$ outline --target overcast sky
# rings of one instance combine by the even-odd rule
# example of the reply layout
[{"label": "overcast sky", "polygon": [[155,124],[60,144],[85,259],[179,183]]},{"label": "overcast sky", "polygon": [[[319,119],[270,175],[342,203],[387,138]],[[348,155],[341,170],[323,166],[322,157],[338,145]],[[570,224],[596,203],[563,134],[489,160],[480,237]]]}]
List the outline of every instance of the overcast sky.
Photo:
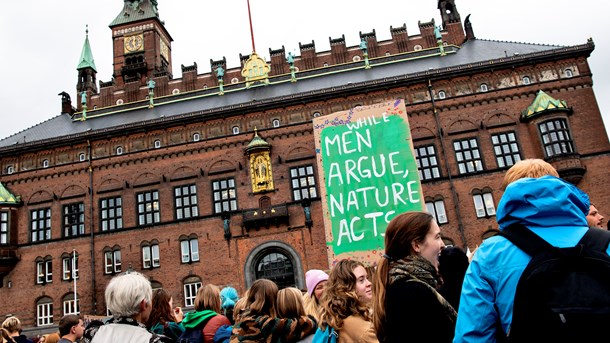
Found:
[{"label": "overcast sky", "polygon": [[[2,1],[0,8],[0,40],[4,45],[0,60],[1,89],[0,94],[0,139],[14,134],[59,115],[61,107],[60,92],[65,91],[70,94],[75,106],[77,74],[76,68],[85,37],[85,27],[89,25],[89,38],[97,69],[97,80],[111,81],[112,67],[112,40],[109,25],[123,8],[124,0],[30,0],[26,1]],[[433,19],[440,26],[441,19],[436,0],[377,0],[370,2],[339,0],[310,0],[306,1],[250,0],[256,52],[269,60],[269,49],[285,49],[299,55],[299,43],[315,43],[317,52],[329,51],[329,38],[339,38],[344,34],[348,47],[359,43],[359,32],[367,33],[375,30],[378,41],[390,39],[390,27],[399,27],[406,23],[409,35],[419,34],[418,21],[427,22]],[[610,4],[604,0],[515,0],[508,2],[481,0],[456,0],[456,7],[463,21],[469,13],[476,38],[483,39],[569,46],[583,44],[592,37],[596,46],[589,60],[593,75],[595,93],[608,131],[610,127],[610,37],[610,22],[607,17]],[[158,0],[160,17],[173,39],[172,52],[174,78],[179,78],[182,64],[187,66],[197,62],[199,73],[210,72],[210,59],[219,60],[226,56],[228,68],[239,67],[239,54],[248,55],[252,50],[248,20],[247,0]]]}]

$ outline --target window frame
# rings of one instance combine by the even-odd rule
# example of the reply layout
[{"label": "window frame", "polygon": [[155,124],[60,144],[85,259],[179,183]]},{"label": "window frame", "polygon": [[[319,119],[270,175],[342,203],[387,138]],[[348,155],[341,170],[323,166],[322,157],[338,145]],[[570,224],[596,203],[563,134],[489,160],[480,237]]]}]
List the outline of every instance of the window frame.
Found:
[{"label": "window frame", "polygon": [[53,279],[52,274],[52,257],[48,256],[44,258],[40,258],[36,259],[36,285],[44,285],[52,283]]},{"label": "window frame", "polygon": [[77,202],[73,203],[65,204],[62,206],[63,212],[62,210],[63,216],[62,215],[63,225],[63,236],[64,238],[81,236],[85,234],[85,226],[84,219],[85,221],[84,210],[85,212],[84,202]]},{"label": "window frame", "polygon": [[188,308],[189,307],[194,307],[195,301],[196,296],[199,288],[202,286],[202,282],[200,280],[196,281],[194,280],[188,281],[189,280],[185,281],[183,286],[184,296],[184,306]]},{"label": "window frame", "polygon": [[53,301],[49,298],[44,298],[37,301],[36,308],[36,320],[37,326],[48,326],[53,325]]},{"label": "window frame", "polygon": [[[538,131],[542,145],[543,150],[547,158],[568,155],[575,153],[575,147],[568,121],[566,118],[552,118],[539,123],[538,124]],[[564,136],[562,137],[552,138],[555,136]],[[558,147],[561,152],[556,152]]]},{"label": "window frame", "polygon": [[[504,132],[500,132],[491,134],[490,138],[497,166],[502,169],[509,168],[522,159],[520,148],[517,138],[517,135],[515,131],[508,131]],[[505,141],[503,141],[503,137],[505,137]],[[497,142],[493,140],[497,138]],[[511,159],[513,163],[509,163]]]},{"label": "window frame", "polygon": [[[73,254],[69,254],[62,257],[62,280],[66,281],[70,281],[74,280],[73,275],[78,281],[79,277],[79,272],[78,265],[79,255],[73,256]],[[74,268],[72,268],[73,260],[74,262]]]},{"label": "window frame", "polygon": [[181,261],[182,264],[188,264],[200,261],[200,256],[198,242],[198,237],[187,237],[189,238],[183,237],[185,238],[180,239],[180,243]]},{"label": "window frame", "polygon": [[[470,138],[457,139],[453,141],[453,146],[459,175],[464,175],[475,174],[484,171],[485,169],[483,162],[483,155],[481,154],[480,145],[477,137],[468,137]],[[469,165],[472,165],[473,170],[469,170]],[[466,147],[463,145],[465,144],[469,145]],[[459,151],[457,144],[459,144]]]},{"label": "window frame", "polygon": [[433,215],[438,225],[440,225],[448,223],[448,219],[444,202],[444,199],[433,199],[435,200],[425,201],[426,211]]},{"label": "window frame", "polygon": [[74,295],[75,294],[71,293],[62,298],[62,303],[63,315],[70,315],[68,314],[80,315],[80,298],[77,293],[77,299],[74,299]]},{"label": "window frame", "polygon": [[237,204],[237,192],[236,185],[234,176],[229,178],[219,179],[211,181],[212,185],[212,202],[214,214],[218,214],[235,211],[238,209]]},{"label": "window frame", "polygon": [[159,246],[158,242],[154,241],[152,242],[143,244],[141,248],[142,256],[142,269],[152,269],[160,267],[160,253]]},{"label": "window frame", "polygon": [[313,198],[317,198],[318,196],[315,168],[312,164],[290,167],[289,172],[292,196],[294,201],[300,201]]},{"label": "window frame", "polygon": [[173,191],[174,197],[174,215],[176,220],[180,220],[185,219],[199,217],[198,202],[198,194],[197,185],[193,183],[194,184],[187,184],[183,185],[175,186]]},{"label": "window frame", "polygon": [[233,135],[237,135],[240,133],[240,129],[239,126],[233,126],[232,129],[232,133]]},{"label": "window frame", "polygon": [[159,190],[149,190],[136,193],[136,208],[137,220],[138,226],[152,225],[160,222],[161,221]]},{"label": "window frame", "polygon": [[5,210],[0,209],[0,245],[5,245],[10,243],[10,212]]},{"label": "window frame", "polygon": [[121,249],[114,247],[116,248],[108,249],[104,250],[104,275],[114,275],[121,272],[122,268],[122,264]]},{"label": "window frame", "polygon": [[488,190],[484,190],[482,191],[477,191],[472,194],[475,211],[477,218],[489,218],[496,215],[496,207],[492,192]]},{"label": "window frame", "polygon": [[30,210],[30,242],[38,242],[47,241],[51,239],[51,224],[52,216],[51,207],[44,207]]},{"label": "window frame", "polygon": [[[437,179],[442,177],[435,144],[427,144],[425,145],[419,145],[414,147],[414,153],[416,158],[416,162],[420,181],[425,181]],[[425,177],[427,171],[431,176]],[[421,155],[422,151],[425,152],[425,155]],[[428,151],[432,148],[432,154]],[[425,163],[427,166],[423,167]]]},{"label": "window frame", "polygon": [[113,196],[99,199],[99,204],[100,228],[101,232],[117,230],[123,228],[122,205],[122,196]]}]

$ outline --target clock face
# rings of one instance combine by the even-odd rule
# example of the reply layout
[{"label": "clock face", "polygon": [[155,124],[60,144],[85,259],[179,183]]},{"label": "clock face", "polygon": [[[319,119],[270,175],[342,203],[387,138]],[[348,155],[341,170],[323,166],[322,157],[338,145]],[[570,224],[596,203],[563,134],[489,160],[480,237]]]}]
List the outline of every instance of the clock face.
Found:
[{"label": "clock face", "polygon": [[136,35],[130,36],[124,38],[124,47],[125,53],[139,51],[143,49],[143,37],[140,33],[140,35]]},{"label": "clock face", "polygon": [[160,41],[160,52],[162,57],[167,61],[169,61],[169,49],[167,45],[162,38]]}]

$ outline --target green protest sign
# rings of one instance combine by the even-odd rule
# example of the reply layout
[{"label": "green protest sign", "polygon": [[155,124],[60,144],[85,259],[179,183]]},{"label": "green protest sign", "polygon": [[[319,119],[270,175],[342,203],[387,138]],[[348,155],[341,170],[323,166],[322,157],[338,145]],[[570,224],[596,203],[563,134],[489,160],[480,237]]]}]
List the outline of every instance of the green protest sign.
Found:
[{"label": "green protest sign", "polygon": [[313,119],[318,165],[318,172],[322,180],[320,189],[323,205],[326,235],[330,265],[342,258],[353,258],[369,264],[377,260],[384,249],[384,235],[387,224],[397,214],[408,211],[421,211],[425,207],[411,140],[409,124],[403,100],[396,100],[391,102],[355,108],[348,111],[339,112]]}]

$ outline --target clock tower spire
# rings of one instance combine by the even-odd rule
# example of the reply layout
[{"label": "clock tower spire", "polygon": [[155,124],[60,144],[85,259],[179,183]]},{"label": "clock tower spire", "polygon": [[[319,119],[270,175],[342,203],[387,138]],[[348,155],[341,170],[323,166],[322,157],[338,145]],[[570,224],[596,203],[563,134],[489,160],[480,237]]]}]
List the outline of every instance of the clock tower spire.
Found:
[{"label": "clock tower spire", "polygon": [[167,75],[172,78],[171,55],[171,44],[173,40],[167,31],[163,22],[159,19],[158,6],[158,0],[124,0],[124,8],[108,26],[112,29],[113,43],[113,54],[114,68],[113,77],[117,86],[133,82],[143,85],[149,80],[157,76]]}]

